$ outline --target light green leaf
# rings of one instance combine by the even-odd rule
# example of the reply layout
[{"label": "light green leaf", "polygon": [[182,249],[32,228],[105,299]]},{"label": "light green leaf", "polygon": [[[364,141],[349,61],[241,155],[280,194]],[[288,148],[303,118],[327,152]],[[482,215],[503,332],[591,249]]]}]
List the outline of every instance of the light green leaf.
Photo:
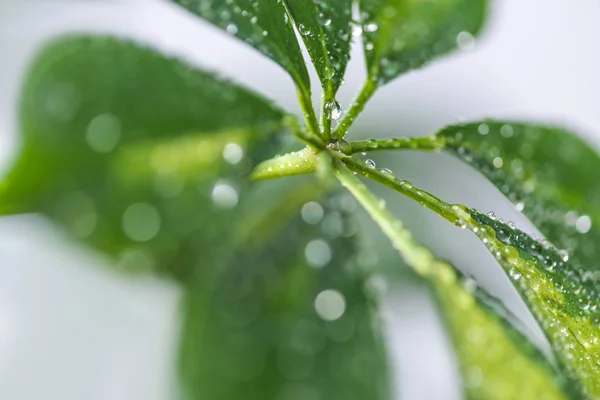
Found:
[{"label": "light green leaf", "polygon": [[406,71],[420,67],[429,61],[460,46],[467,46],[479,32],[486,16],[487,0],[360,0],[361,18],[364,40],[364,48],[369,76],[381,85],[388,82]]},{"label": "light green leaf", "polygon": [[361,182],[342,166],[337,171],[338,178],[358,200],[381,228],[408,265],[419,275],[430,284],[455,346],[461,368],[467,399],[507,399],[526,398],[567,399],[563,387],[563,382],[554,369],[524,336],[514,329],[500,313],[504,309],[492,306],[488,295],[474,288],[472,280],[461,276],[450,264],[435,259],[429,250],[417,243],[399,221],[388,212],[383,202],[375,197]]},{"label": "light green leaf", "polygon": [[352,0],[328,0],[324,1],[302,0],[287,0],[287,4],[296,25],[315,67],[325,93],[325,97],[329,100],[333,98],[343,79],[347,63],[350,57],[350,45],[352,38]]},{"label": "light green leaf", "polygon": [[265,183],[280,195],[277,200],[262,204],[261,215],[248,225],[247,233],[221,269],[211,294],[207,297],[204,281],[195,281],[189,286],[184,303],[184,322],[180,364],[184,385],[183,399],[248,400],[279,399],[388,399],[389,382],[375,301],[364,289],[368,276],[357,261],[355,227],[343,207],[349,200],[343,196],[314,201],[320,197],[305,195],[314,191],[315,181],[263,181],[256,189],[257,193],[263,192]]},{"label": "light green leaf", "polygon": [[287,14],[284,2],[279,0],[171,0],[242,40],[279,64],[291,75],[302,96],[310,102],[310,81],[304,60],[290,19]]},{"label": "light green leaf", "polygon": [[35,60],[21,97],[21,125],[23,143],[16,162],[1,186],[1,209],[5,212],[40,212],[57,221],[76,236],[112,257],[125,267],[156,269],[181,277],[186,276],[199,266],[208,266],[227,251],[228,242],[223,240],[231,222],[236,219],[248,184],[246,177],[255,165],[272,155],[278,141],[275,135],[283,129],[283,113],[255,94],[206,72],[195,69],[136,44],[107,37],[73,37],[59,40],[48,46]]}]

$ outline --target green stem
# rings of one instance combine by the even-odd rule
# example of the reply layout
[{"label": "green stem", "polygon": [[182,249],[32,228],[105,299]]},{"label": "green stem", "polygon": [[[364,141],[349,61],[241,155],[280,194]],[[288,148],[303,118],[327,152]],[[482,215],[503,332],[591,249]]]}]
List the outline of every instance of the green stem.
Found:
[{"label": "green stem", "polygon": [[449,204],[441,200],[429,193],[413,186],[409,181],[396,178],[391,171],[381,170],[371,167],[364,162],[352,157],[346,157],[341,160],[351,170],[366,177],[383,184],[397,191],[418,202],[422,205],[430,209],[454,224],[462,223],[461,215],[459,215],[457,207],[464,208],[464,206],[454,205]]},{"label": "green stem", "polygon": [[344,187],[348,189],[390,240],[408,265],[412,267],[417,273],[423,276],[432,272],[432,267],[436,264],[433,256],[428,250],[413,240],[409,231],[405,229],[401,222],[397,219],[386,209],[384,201],[371,193],[366,186],[343,165],[338,165],[335,171],[337,177]]},{"label": "green stem", "polygon": [[312,104],[310,93],[306,93],[302,91],[298,90],[297,95],[303,114],[305,121],[309,131],[310,135],[316,138],[320,138],[320,134],[319,125]]},{"label": "green stem", "polygon": [[343,138],[350,127],[356,118],[362,111],[366,104],[377,88],[375,84],[371,79],[366,79],[359,93],[352,104],[338,125],[333,131],[331,136],[336,139]]},{"label": "green stem", "polygon": [[434,150],[438,150],[444,147],[445,143],[444,138],[434,135],[430,136],[422,137],[391,138],[393,139],[372,139],[350,142],[352,153],[366,152],[386,150],[397,150],[406,149],[425,150],[429,151]]},{"label": "green stem", "polygon": [[323,138],[327,143],[331,138],[331,110],[328,110],[327,107],[328,102],[331,100],[331,96],[328,96],[326,92],[324,92],[321,101],[321,124],[323,129],[322,133]]}]

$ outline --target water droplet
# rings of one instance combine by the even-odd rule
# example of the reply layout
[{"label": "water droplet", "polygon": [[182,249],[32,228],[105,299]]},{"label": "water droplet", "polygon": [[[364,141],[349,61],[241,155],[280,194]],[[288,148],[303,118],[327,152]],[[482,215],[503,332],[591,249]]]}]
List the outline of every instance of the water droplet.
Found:
[{"label": "water droplet", "polygon": [[514,135],[514,131],[512,126],[508,124],[505,124],[501,126],[500,131],[501,135],[506,138],[512,137]]},{"label": "water droplet", "polygon": [[515,209],[520,212],[524,210],[525,204],[523,202],[519,202],[515,204]]},{"label": "water droplet", "polygon": [[490,219],[495,220],[496,220],[496,216],[494,212],[490,211],[490,213],[489,211],[487,215]]},{"label": "water droplet", "polygon": [[213,187],[211,195],[213,203],[219,208],[230,209],[234,208],[238,204],[239,198],[238,193],[234,187],[227,183],[222,181],[218,181]]},{"label": "water droplet", "polygon": [[107,113],[96,116],[89,124],[86,130],[86,140],[91,149],[99,153],[109,153],[115,149],[121,136],[121,121],[116,116]]},{"label": "water droplet", "polygon": [[352,28],[352,36],[357,37],[361,35],[363,30],[362,31],[362,26],[359,24],[354,24]]},{"label": "water droplet", "polygon": [[460,50],[470,50],[474,48],[476,44],[476,40],[472,34],[466,31],[463,31],[458,34],[456,38],[456,42]]},{"label": "water droplet", "polygon": [[301,35],[308,36],[312,33],[311,32],[309,28],[303,24],[299,24],[298,29]]},{"label": "water droplet", "polygon": [[385,168],[383,168],[379,171],[383,174],[392,177],[394,177],[394,174],[392,170]]},{"label": "water droplet", "polygon": [[509,276],[514,280],[518,280],[520,279],[522,275],[517,269],[513,268],[512,267],[509,271]]},{"label": "water droplet", "polygon": [[340,117],[342,113],[342,108],[339,102],[338,103],[335,99],[331,99],[326,102],[325,107],[326,111],[328,112],[331,117],[332,120],[338,120]]},{"label": "water droplet", "polygon": [[567,262],[569,258],[569,254],[567,250],[562,249],[558,251],[558,254],[563,262]]},{"label": "water droplet", "polygon": [[332,255],[330,246],[325,240],[321,239],[316,239],[311,241],[306,245],[305,250],[305,256],[308,264],[315,268],[321,268],[327,265],[331,260]]},{"label": "water droplet", "polygon": [[320,222],[324,216],[324,212],[323,208],[319,203],[315,202],[308,202],[302,207],[301,214],[304,221],[309,224],[316,224]]},{"label": "water droplet", "polygon": [[478,130],[479,134],[483,135],[487,135],[489,132],[489,127],[487,124],[483,123],[478,126]]},{"label": "water droplet", "polygon": [[378,30],[378,25],[375,23],[369,23],[364,26],[364,31],[369,33],[374,32]]},{"label": "water droplet", "polygon": [[592,222],[590,217],[586,215],[582,215],[576,220],[575,225],[577,231],[583,234],[587,233],[591,228],[591,226]]},{"label": "water droplet", "polygon": [[372,42],[369,42],[365,43],[365,49],[368,51],[372,51],[374,47],[374,46]]},{"label": "water droplet", "polygon": [[227,25],[226,28],[227,33],[232,34],[230,35],[234,35],[238,32],[238,28],[237,25],[231,23]]},{"label": "water droplet", "polygon": [[235,164],[239,163],[242,159],[244,155],[244,150],[239,144],[235,143],[229,143],[224,146],[222,154],[224,160],[231,164]]},{"label": "water droplet", "polygon": [[145,203],[136,203],[127,208],[122,217],[122,228],[126,236],[130,239],[136,242],[146,242],[154,238],[159,232],[161,224],[161,218],[157,209],[152,205]]},{"label": "water droplet", "polygon": [[327,14],[320,12],[318,15],[318,19],[320,24],[323,26],[329,26],[331,23],[331,19]]},{"label": "water droplet", "polygon": [[496,157],[493,159],[493,163],[494,167],[499,168],[501,168],[503,165],[503,159],[500,157]]},{"label": "water droplet", "polygon": [[371,159],[367,159],[366,161],[365,159],[365,165],[369,168],[374,168],[376,167],[376,163],[372,160]]},{"label": "water droplet", "polygon": [[317,313],[324,321],[334,321],[340,318],[344,314],[346,306],[345,297],[338,290],[328,289],[319,293],[315,299],[314,306]]}]

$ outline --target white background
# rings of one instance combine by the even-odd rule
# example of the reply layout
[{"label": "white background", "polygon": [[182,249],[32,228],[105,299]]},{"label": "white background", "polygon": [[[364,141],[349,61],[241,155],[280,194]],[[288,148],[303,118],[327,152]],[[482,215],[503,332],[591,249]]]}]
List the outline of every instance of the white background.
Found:
[{"label": "white background", "polygon": [[[0,219],[0,398],[13,400],[54,399],[166,400],[172,398],[177,330],[178,288],[158,280],[120,277],[102,267],[102,259],[60,238],[60,232],[37,216]],[[574,128],[593,143],[600,143],[600,47],[599,2],[595,0],[495,0],[491,20],[474,50],[446,57],[421,70],[402,77],[379,92],[351,132],[356,136],[417,135],[429,133],[448,123],[485,117],[506,117],[559,123]],[[281,69],[249,48],[208,25],[159,0],[98,0],[92,1],[0,0],[0,169],[7,165],[17,146],[15,103],[24,67],[40,43],[59,32],[89,30],[116,32],[148,42],[169,53],[180,55],[197,64],[217,70],[297,111],[292,83]],[[397,285],[388,297],[384,308],[399,397],[410,400],[459,398],[461,392],[449,347],[427,296],[417,288]],[[475,275],[489,291],[503,298],[509,307],[528,324],[536,340],[544,342],[503,274],[475,239],[408,201],[381,190],[419,239],[466,271]],[[489,210],[531,232],[533,228],[483,179],[474,172],[443,155],[402,153],[384,159],[388,168],[445,199]],[[363,75],[362,55],[356,49],[338,98],[347,107]]]}]

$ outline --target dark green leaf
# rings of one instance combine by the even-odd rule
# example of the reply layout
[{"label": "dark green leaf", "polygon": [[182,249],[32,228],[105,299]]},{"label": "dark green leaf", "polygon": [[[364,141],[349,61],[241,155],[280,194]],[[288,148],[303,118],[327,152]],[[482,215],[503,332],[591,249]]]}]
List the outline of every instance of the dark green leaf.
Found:
[{"label": "dark green leaf", "polygon": [[452,338],[461,367],[466,394],[469,399],[492,400],[526,398],[567,399],[562,389],[563,381],[545,359],[524,336],[517,331],[508,323],[504,309],[495,304],[484,292],[477,288],[473,280],[463,277],[450,264],[436,259],[429,250],[415,241],[401,223],[388,212],[383,202],[372,194],[358,179],[342,167],[337,170],[337,176],[344,185],[354,195],[380,227],[406,262],[417,274],[430,283]]},{"label": "dark green leaf", "polygon": [[591,271],[600,269],[598,262],[600,255],[600,227],[593,222],[600,221],[600,185],[598,175],[600,168],[600,157],[597,152],[574,134],[561,128],[511,122],[491,121],[473,123],[445,128],[437,135],[444,140],[446,149],[481,172],[513,203],[518,210],[523,212],[540,231],[558,248],[568,251],[570,259],[577,264]]},{"label": "dark green leaf", "polygon": [[[231,83],[132,43],[104,37],[75,37],[60,40],[47,47],[35,61],[22,95],[21,120],[23,143],[18,160],[3,183],[1,198],[3,212],[41,212],[58,221],[75,235],[118,260],[126,267],[162,269],[180,276],[188,273],[199,264],[208,265],[228,248],[223,236],[241,211],[237,203],[244,194],[247,183],[245,178],[256,164],[271,155],[277,141],[273,135],[282,129],[283,113],[260,97]],[[199,250],[204,257],[196,258]]]},{"label": "dark green leaf", "polygon": [[291,21],[286,12],[283,0],[171,0],[234,35],[255,48],[279,64],[290,74],[303,96],[310,100],[310,83],[308,73],[304,61]]},{"label": "dark green leaf", "polygon": [[406,71],[420,67],[427,62],[458,47],[464,47],[478,34],[485,18],[488,0],[424,0],[420,1],[406,0],[360,0],[361,18],[364,40],[364,47],[369,77],[383,85]]},{"label": "dark green leaf", "polygon": [[[335,197],[319,203],[313,201],[302,207],[307,189],[295,181],[274,181],[279,183],[276,190],[283,195],[277,202],[265,205],[266,212],[248,226],[249,235],[238,243],[238,247],[222,268],[211,295],[207,296],[206,283],[198,280],[188,289],[184,304],[185,319],[181,357],[181,370],[185,385],[184,399],[245,400],[284,399],[388,399],[388,373],[373,298],[365,292],[366,275],[357,262],[354,228],[343,206],[349,199]],[[315,188],[314,182],[309,181],[303,185]],[[260,186],[255,189],[261,193],[265,187]],[[273,180],[262,183],[273,185]]]},{"label": "dark green leaf", "polygon": [[352,37],[352,0],[327,0],[323,1],[303,0],[287,0],[288,7],[315,67],[323,88],[328,99],[332,99],[340,85],[343,79],[347,63],[350,57],[350,45]]}]

